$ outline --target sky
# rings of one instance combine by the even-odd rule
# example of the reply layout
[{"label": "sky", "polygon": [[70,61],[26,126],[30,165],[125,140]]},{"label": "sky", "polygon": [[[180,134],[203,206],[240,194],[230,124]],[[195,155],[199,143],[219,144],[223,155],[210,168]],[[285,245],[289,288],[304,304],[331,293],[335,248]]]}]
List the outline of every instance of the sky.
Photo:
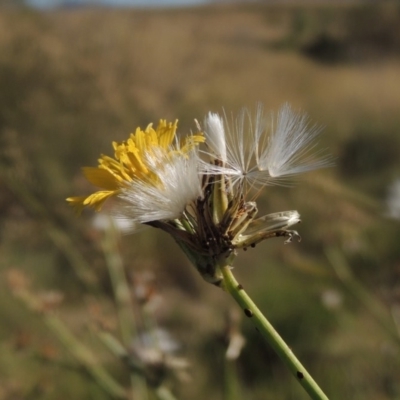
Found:
[{"label": "sky", "polygon": [[80,4],[92,4],[121,7],[122,6],[142,7],[173,6],[186,6],[206,3],[210,0],[26,0],[26,4],[27,3],[32,6],[42,8],[56,7],[62,4],[66,5],[69,4],[79,5]]}]

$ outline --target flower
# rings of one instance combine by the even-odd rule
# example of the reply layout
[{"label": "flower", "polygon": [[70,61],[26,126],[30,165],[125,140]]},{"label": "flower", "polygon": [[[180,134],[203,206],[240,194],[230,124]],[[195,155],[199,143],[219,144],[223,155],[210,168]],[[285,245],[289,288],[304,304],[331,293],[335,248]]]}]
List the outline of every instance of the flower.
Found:
[{"label": "flower", "polygon": [[197,169],[196,156],[193,148],[204,139],[201,135],[195,135],[189,136],[179,143],[176,139],[177,120],[172,124],[162,119],[155,130],[150,123],[144,131],[139,128],[131,135],[127,141],[121,143],[113,142],[114,158],[104,155],[100,156],[98,167],[86,167],[82,169],[89,182],[102,189],[86,197],[71,197],[66,200],[80,212],[84,206],[93,207],[96,211],[100,210],[106,200],[112,197],[118,197],[123,203],[119,214],[130,218],[133,222],[144,223],[160,219],[176,219],[184,209],[186,204],[201,194],[201,188]]},{"label": "flower", "polygon": [[[265,121],[261,105],[257,108],[255,120],[251,119],[250,113],[244,110],[231,123],[214,113],[209,113],[204,122],[204,135],[200,133],[185,136],[180,140],[176,139],[177,122],[169,124],[162,119],[155,130],[151,124],[144,130],[139,128],[123,143],[113,143],[114,157],[101,155],[98,167],[87,167],[83,169],[86,178],[93,184],[101,189],[86,197],[71,197],[66,200],[79,210],[87,206],[99,211],[107,198],[118,198],[117,214],[133,222],[160,228],[171,235],[193,263],[206,281],[218,285],[222,282],[220,265],[232,262],[239,249],[247,249],[266,239],[274,237],[287,237],[286,243],[300,237],[297,232],[288,228],[300,222],[300,215],[296,210],[279,212],[258,217],[257,203],[246,199],[249,187],[261,188],[272,183],[279,183],[282,179],[317,168],[327,166],[330,162],[325,158],[314,158],[309,155],[314,147],[312,142],[319,130],[314,127],[309,128],[306,117],[293,112],[286,104],[275,118],[271,117]],[[198,147],[204,141],[206,148],[199,152]]]},{"label": "flower", "polygon": [[223,118],[216,113],[209,113],[204,122],[206,139],[208,150],[204,152],[210,159],[219,159],[220,163],[210,165],[207,161],[201,165],[203,173],[212,175],[223,174],[231,177],[233,184],[243,183],[256,188],[271,184],[282,183],[285,178],[315,169],[332,165],[328,157],[316,158],[311,154],[314,147],[313,141],[320,131],[316,126],[309,127],[307,116],[295,113],[288,104],[285,104],[276,116],[271,115],[268,119],[264,118],[262,106],[258,105],[254,121],[248,111],[244,109],[240,112],[236,120],[228,121],[227,117]]},{"label": "flower", "polygon": [[194,151],[187,153],[185,158],[179,152],[172,157],[167,152],[160,149],[154,149],[154,157],[146,157],[146,162],[148,170],[151,174],[157,177],[157,183],[151,184],[145,179],[135,179],[126,184],[120,191],[119,197],[125,204],[121,209],[120,214],[138,223],[145,223],[158,220],[172,220],[180,217],[186,206],[197,198],[202,196],[201,182],[197,166],[197,158]]}]

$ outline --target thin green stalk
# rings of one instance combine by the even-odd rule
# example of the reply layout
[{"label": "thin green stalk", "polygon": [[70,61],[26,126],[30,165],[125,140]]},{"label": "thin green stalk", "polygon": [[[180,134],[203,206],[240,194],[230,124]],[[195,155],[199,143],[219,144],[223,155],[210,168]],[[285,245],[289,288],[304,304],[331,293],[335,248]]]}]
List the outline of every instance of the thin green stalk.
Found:
[{"label": "thin green stalk", "polygon": [[94,292],[98,292],[99,288],[98,284],[98,280],[87,262],[79,251],[77,251],[76,247],[68,235],[62,229],[58,228],[53,219],[44,206],[29,188],[18,179],[14,179],[7,174],[4,170],[0,168],[0,176],[7,186],[24,205],[28,211],[36,218],[38,218],[45,223],[43,230],[56,247],[65,255],[79,280],[84,284],[87,289]]},{"label": "thin green stalk", "polygon": [[134,311],[131,299],[130,289],[127,280],[122,260],[119,253],[115,229],[112,225],[105,233],[102,243],[103,250],[112,285],[116,306],[117,315],[119,323],[119,327],[121,334],[122,341],[127,347],[136,335],[135,328]]},{"label": "thin green stalk", "polygon": [[83,365],[92,376],[99,386],[100,386],[113,398],[126,399],[126,390],[116,382],[102,366],[98,362],[88,348],[78,341],[61,321],[57,318],[51,315],[45,315],[44,319],[48,327],[55,333],[58,338],[73,355],[78,360],[81,365]]},{"label": "thin green stalk", "polygon": [[[122,260],[118,248],[116,227],[112,226],[106,232],[102,243],[108,269],[113,289],[116,305],[117,314],[119,322],[119,326],[121,334],[122,342],[127,349],[136,335],[136,331],[134,315],[134,310],[131,298],[130,290]],[[130,374],[131,387],[139,394],[141,399],[145,400],[148,399],[148,391],[146,381],[142,376],[131,371]]]},{"label": "thin green stalk", "polygon": [[[129,353],[126,349],[114,336],[107,332],[98,332],[98,337],[114,355],[122,359],[129,357]],[[155,389],[154,389],[156,397],[160,400],[177,400],[174,396],[169,390],[169,389],[163,386],[161,386]]]},{"label": "thin green stalk", "polygon": [[237,373],[235,360],[228,359],[227,360],[225,356],[224,365],[224,385],[223,400],[237,400],[243,398],[241,394],[241,389],[239,383],[238,375]]},{"label": "thin green stalk", "polygon": [[288,346],[261,312],[244,290],[242,286],[236,280],[229,265],[224,265],[220,267],[223,278],[223,288],[228,291],[244,311],[245,315],[252,320],[258,330],[272,347],[297,380],[303,387],[313,400],[328,400],[328,398],[323,392],[305,368],[296,357]]},{"label": "thin green stalk", "polygon": [[26,290],[18,290],[15,294],[27,307],[41,316],[46,325],[55,335],[80,365],[84,367],[94,380],[111,398],[120,399],[126,399],[126,391],[107,371],[96,358],[86,345],[79,341],[63,322],[53,314],[48,312],[41,312],[41,305],[39,300],[32,294]]},{"label": "thin green stalk", "polygon": [[159,400],[176,400],[176,398],[166,387],[162,386],[158,388],[157,388],[155,392],[156,392],[156,395]]},{"label": "thin green stalk", "polygon": [[395,320],[393,320],[393,314],[366,288],[355,278],[351,269],[345,258],[341,252],[333,247],[326,249],[325,253],[333,268],[336,274],[348,291],[360,301],[391,338],[400,346],[400,337]]}]

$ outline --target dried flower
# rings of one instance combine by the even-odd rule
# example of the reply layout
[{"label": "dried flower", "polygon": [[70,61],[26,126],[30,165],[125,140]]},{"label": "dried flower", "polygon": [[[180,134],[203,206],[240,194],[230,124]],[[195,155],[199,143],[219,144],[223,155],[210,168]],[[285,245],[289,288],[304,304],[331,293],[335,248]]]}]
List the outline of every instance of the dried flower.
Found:
[{"label": "dried flower", "polygon": [[221,162],[216,165],[206,162],[202,163],[202,172],[211,175],[222,174],[231,177],[232,183],[244,183],[257,188],[267,185],[280,183],[296,174],[331,165],[329,157],[316,157],[311,153],[315,145],[313,141],[320,131],[316,126],[309,127],[307,116],[295,113],[288,104],[284,104],[277,116],[271,114],[268,119],[264,117],[262,106],[258,105],[254,120],[246,109],[242,110],[236,119],[229,121],[227,117],[223,118],[217,114],[209,113],[204,122],[206,139],[208,151],[203,152],[213,159],[217,159]]},{"label": "dried flower", "polygon": [[[157,128],[153,130],[152,123],[143,131],[138,127],[126,142],[118,143],[113,141],[114,158],[104,155],[100,156],[98,167],[86,167],[82,169],[89,182],[102,189],[86,197],[71,197],[66,200],[79,211],[85,206],[93,207],[96,211],[100,210],[105,201],[111,197],[118,197],[126,202],[127,206],[124,211],[136,222],[143,223],[159,219],[172,219],[178,217],[183,210],[186,202],[198,196],[201,190],[196,170],[196,159],[193,149],[200,142],[204,140],[201,135],[188,136],[179,144],[176,139],[177,120],[174,124],[161,120]],[[196,174],[191,173],[194,169]]]},{"label": "dried flower", "polygon": [[[286,104],[276,118],[271,118],[265,123],[261,107],[258,107],[254,123],[245,109],[231,124],[217,114],[210,113],[204,121],[204,134],[187,135],[180,142],[176,138],[177,121],[173,124],[162,121],[155,130],[150,124],[144,131],[138,128],[125,143],[113,143],[115,153],[114,158],[102,155],[97,168],[83,168],[88,181],[103,189],[86,197],[72,197],[67,200],[79,210],[86,206],[99,210],[108,198],[116,197],[120,202],[116,212],[131,221],[159,228],[171,234],[199,271],[206,281],[219,285],[222,279],[219,264],[221,260],[232,261],[238,249],[244,249],[268,238],[282,236],[289,242],[295,237],[300,238],[297,232],[287,229],[301,221],[298,211],[287,211],[270,214],[257,218],[257,202],[246,200],[247,192],[254,187],[259,189],[269,184],[278,183],[290,176],[328,165],[329,161],[325,158],[314,159],[309,155],[314,146],[312,142],[318,132],[316,128],[307,129],[307,118],[293,112]],[[198,147],[204,140],[206,148],[199,152]]]}]

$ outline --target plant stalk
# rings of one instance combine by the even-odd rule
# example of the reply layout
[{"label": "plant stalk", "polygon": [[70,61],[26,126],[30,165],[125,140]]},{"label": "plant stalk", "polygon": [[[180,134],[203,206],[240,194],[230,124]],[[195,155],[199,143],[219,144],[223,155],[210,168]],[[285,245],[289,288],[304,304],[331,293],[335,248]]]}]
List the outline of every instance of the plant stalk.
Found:
[{"label": "plant stalk", "polygon": [[305,368],[296,357],[292,351],[270,323],[265,317],[252,300],[244,290],[242,285],[239,284],[232,273],[230,265],[219,266],[223,277],[222,287],[233,297],[243,310],[246,316],[252,320],[257,329],[272,347],[297,380],[313,400],[328,400],[328,398]]},{"label": "plant stalk", "polygon": [[[134,312],[129,285],[118,247],[117,234],[116,228],[111,224],[110,228],[105,232],[105,236],[102,243],[108,269],[113,289],[122,342],[124,347],[128,349],[132,341],[137,335],[134,316]],[[143,376],[130,371],[130,378],[132,391],[131,398],[133,400],[135,391],[142,400],[149,400],[147,384]]]}]

